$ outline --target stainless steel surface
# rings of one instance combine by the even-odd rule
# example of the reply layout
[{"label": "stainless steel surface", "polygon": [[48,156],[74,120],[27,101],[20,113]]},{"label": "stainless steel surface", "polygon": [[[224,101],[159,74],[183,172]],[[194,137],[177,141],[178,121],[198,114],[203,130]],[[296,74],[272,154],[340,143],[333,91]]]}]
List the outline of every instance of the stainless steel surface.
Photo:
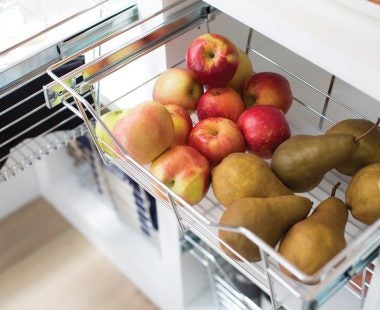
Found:
[{"label": "stainless steel surface", "polygon": [[[214,298],[215,308],[222,309],[256,310],[261,309],[254,301],[243,294],[236,286],[233,281],[232,276],[238,273],[230,264],[204,243],[190,234],[184,233],[182,244],[186,247],[190,254],[199,261],[202,265],[206,267],[208,272],[210,285]],[[257,294],[256,298],[260,296]]]},{"label": "stainless steel surface", "polygon": [[137,8],[134,4],[133,6],[129,6],[122,10],[110,16],[105,18],[101,21],[87,29],[83,30],[76,34],[62,41],[57,44],[57,49],[58,47],[62,60],[84,49],[91,44],[92,44],[113,33],[117,32],[121,29],[123,29],[132,23],[138,20],[138,13]]},{"label": "stainless steel surface", "polygon": [[60,56],[58,51],[55,45],[49,47],[38,53],[29,57],[28,59],[15,64],[10,67],[6,68],[4,71],[0,72],[0,98],[23,86],[33,79],[41,75],[46,73],[46,67],[55,63],[60,60]]}]

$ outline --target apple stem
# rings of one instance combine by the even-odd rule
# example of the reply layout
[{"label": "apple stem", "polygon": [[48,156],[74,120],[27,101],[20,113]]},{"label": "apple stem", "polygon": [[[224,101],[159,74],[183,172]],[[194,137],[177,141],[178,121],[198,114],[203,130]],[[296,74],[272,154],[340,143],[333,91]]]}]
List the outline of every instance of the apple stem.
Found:
[{"label": "apple stem", "polygon": [[336,191],[341,184],[341,182],[337,182],[339,183],[336,183],[332,189],[330,197],[335,197]]},{"label": "apple stem", "polygon": [[358,142],[360,140],[375,129],[379,126],[380,122],[380,117],[379,117],[374,125],[369,129],[365,132],[359,136],[355,138],[355,142]]}]

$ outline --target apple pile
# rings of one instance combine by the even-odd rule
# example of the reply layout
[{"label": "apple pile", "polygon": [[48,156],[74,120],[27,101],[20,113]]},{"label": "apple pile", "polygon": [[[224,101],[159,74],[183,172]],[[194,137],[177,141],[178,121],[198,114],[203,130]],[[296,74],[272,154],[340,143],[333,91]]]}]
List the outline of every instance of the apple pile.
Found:
[{"label": "apple pile", "polygon": [[171,68],[162,73],[157,79],[153,87],[151,100],[140,103],[132,109],[112,111],[102,115],[102,119],[122,147],[123,151],[114,145],[102,126],[96,124],[96,134],[103,151],[114,157],[122,156],[124,151],[140,164],[149,166],[151,174],[192,205],[198,203],[208,191],[211,181],[211,170],[229,154],[249,151],[263,158],[271,158],[277,146],[290,137],[290,131],[285,115],[292,103],[292,94],[289,83],[282,75],[272,72],[253,73],[252,64],[249,57],[227,38],[218,34],[208,33],[198,37],[189,44],[186,54],[186,68]]}]

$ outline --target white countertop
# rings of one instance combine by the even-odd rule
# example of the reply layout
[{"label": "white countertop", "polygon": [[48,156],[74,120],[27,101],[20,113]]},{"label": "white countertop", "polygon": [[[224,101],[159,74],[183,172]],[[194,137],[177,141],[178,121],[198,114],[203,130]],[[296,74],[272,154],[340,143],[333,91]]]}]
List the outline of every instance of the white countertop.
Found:
[{"label": "white countertop", "polygon": [[[232,2],[228,0],[205,0],[210,4],[261,33],[270,38],[362,91],[380,102],[380,16],[376,18],[351,7],[332,0],[315,0],[311,1],[299,0],[236,0]],[[376,4],[372,4],[375,12],[379,8]]]}]

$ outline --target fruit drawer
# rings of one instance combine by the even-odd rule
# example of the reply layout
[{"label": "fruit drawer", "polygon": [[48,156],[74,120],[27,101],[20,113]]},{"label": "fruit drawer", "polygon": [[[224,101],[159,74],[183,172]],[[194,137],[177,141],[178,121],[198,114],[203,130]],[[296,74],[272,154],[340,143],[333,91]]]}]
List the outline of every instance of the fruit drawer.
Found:
[{"label": "fruit drawer", "polygon": [[[62,65],[63,61],[48,69],[48,73],[55,80],[44,88],[47,105],[52,106],[62,103],[74,113],[83,119],[105,163],[114,164],[138,183],[159,201],[158,207],[166,207],[172,210],[181,230],[191,230],[266,293],[270,296],[274,308],[281,306],[291,309],[315,308],[321,305],[352,278],[378,256],[380,243],[380,219],[370,225],[366,225],[349,216],[344,235],[348,245],[314,275],[308,275],[292,264],[258,236],[242,226],[223,225],[219,222],[226,209],[218,202],[211,187],[204,198],[198,203],[191,205],[150,173],[150,164],[140,164],[121,148],[113,133],[108,129],[101,116],[111,110],[130,108],[144,101],[152,99],[152,90],[158,77],[169,67],[185,67],[184,51],[189,44],[198,35],[212,30],[213,23],[217,23],[220,13],[199,1],[195,3],[173,13],[164,11],[166,17],[157,21],[154,17],[134,23],[136,28],[149,21],[146,32],[134,38],[60,78],[51,73],[55,66]],[[333,98],[328,91],[323,91],[292,71],[286,64],[280,63],[264,55],[254,47],[255,35],[251,29],[247,29],[243,45],[256,70],[256,61],[261,63],[260,68],[274,68],[285,76],[304,90],[312,98],[318,98],[323,101],[323,109],[318,110],[314,104],[294,94],[292,106],[286,115],[292,134],[321,135],[335,123],[347,118],[360,118],[360,114],[340,101]],[[324,177],[318,187],[299,195],[309,198],[313,203],[313,209],[322,201],[329,197],[332,189],[337,182],[341,183],[334,196],[343,200],[350,178],[331,169]],[[243,235],[259,248],[260,261],[253,263],[249,261],[219,237],[221,231]],[[88,92],[92,92],[95,103],[95,110],[84,97]],[[105,138],[96,135],[95,124],[106,132]],[[298,281],[288,276],[281,270],[280,265],[286,267]],[[123,87],[118,86],[114,92],[109,90],[122,79]],[[139,82],[142,71],[150,76]],[[66,101],[68,97],[74,97],[75,105]],[[194,123],[198,122],[195,112],[191,117]],[[108,153],[103,152],[104,145],[108,145]],[[103,42],[91,46],[95,48]],[[334,82],[334,77],[330,81],[331,86]],[[154,70],[146,64],[151,64]],[[110,146],[110,140],[115,146]]]}]

